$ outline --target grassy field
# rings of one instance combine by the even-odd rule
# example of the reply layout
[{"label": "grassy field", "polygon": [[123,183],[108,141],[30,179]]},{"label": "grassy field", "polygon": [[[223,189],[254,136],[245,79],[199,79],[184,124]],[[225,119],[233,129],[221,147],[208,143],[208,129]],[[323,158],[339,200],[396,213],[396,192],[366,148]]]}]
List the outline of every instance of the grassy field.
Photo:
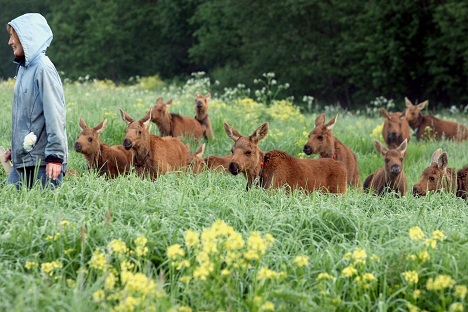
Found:
[{"label": "grassy field", "polygon": [[[78,120],[82,116],[88,125],[94,126],[107,117],[108,125],[100,139],[110,144],[121,144],[125,127],[119,113],[120,107],[139,120],[161,95],[166,100],[173,98],[172,112],[192,117],[195,91],[204,94],[210,91],[210,82],[205,79],[192,79],[182,86],[161,86],[157,89],[149,88],[145,80],[132,87],[117,87],[105,81],[66,84],[65,88],[70,155],[69,166],[82,174],[78,177],[66,177],[62,187],[53,191],[35,189],[18,191],[7,185],[4,172],[0,172],[0,311],[352,311],[463,311],[467,309],[466,299],[468,280],[468,222],[467,203],[451,194],[431,194],[424,198],[369,195],[351,188],[344,197],[314,193],[307,196],[297,191],[288,196],[284,190],[245,189],[246,178],[208,171],[198,175],[182,172],[166,174],[155,181],[143,180],[133,175],[106,180],[87,170],[82,156],[73,150],[73,144],[79,132]],[[373,138],[382,140],[378,127],[384,122],[381,116],[341,111],[332,107],[313,107],[304,115],[287,101],[276,101],[269,107],[245,97],[236,97],[227,92],[212,95],[210,114],[216,137],[206,145],[205,155],[227,155],[232,145],[222,126],[224,120],[244,134],[250,134],[263,122],[270,121],[270,132],[260,145],[263,150],[280,149],[299,157],[318,113],[325,112],[328,120],[338,113],[334,134],[357,154],[362,181],[369,174],[383,165],[383,159],[372,146]],[[410,140],[405,168],[410,188],[417,181],[435,149],[441,147],[449,154],[449,166],[459,169],[468,164],[468,143],[440,142],[418,142]],[[0,144],[8,148],[11,135],[11,107],[13,81],[0,82],[0,101],[4,118],[0,125]],[[442,117],[468,124],[467,114],[442,113]],[[401,98],[393,110],[401,110],[405,107]],[[198,142],[185,141],[195,150]]]}]

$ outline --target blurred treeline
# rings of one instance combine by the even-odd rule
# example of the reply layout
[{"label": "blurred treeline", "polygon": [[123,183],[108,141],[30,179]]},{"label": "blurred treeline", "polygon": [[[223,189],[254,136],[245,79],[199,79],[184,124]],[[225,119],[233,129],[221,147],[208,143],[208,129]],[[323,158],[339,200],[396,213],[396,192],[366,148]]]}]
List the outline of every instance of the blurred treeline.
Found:
[{"label": "blurred treeline", "polygon": [[[284,96],[295,95],[295,103],[300,104],[304,95],[310,95],[323,103],[338,104],[346,108],[358,109],[380,95],[402,103],[405,95],[415,102],[429,99],[432,106],[468,105],[468,0],[375,0],[371,1],[317,0],[48,0],[1,0],[0,18],[5,24],[13,18],[27,12],[41,12],[48,20],[54,32],[54,40],[47,53],[65,77],[73,80],[88,75],[92,78],[111,79],[118,83],[126,83],[130,77],[159,75],[162,80],[172,81],[183,80],[193,72],[204,71],[211,79],[219,81],[221,87],[232,87],[240,83],[252,88],[254,79],[269,71],[275,73],[278,83],[290,83],[290,88],[284,91]],[[7,45],[8,37],[6,31],[0,53],[0,77],[12,77],[15,73],[11,50]]]}]

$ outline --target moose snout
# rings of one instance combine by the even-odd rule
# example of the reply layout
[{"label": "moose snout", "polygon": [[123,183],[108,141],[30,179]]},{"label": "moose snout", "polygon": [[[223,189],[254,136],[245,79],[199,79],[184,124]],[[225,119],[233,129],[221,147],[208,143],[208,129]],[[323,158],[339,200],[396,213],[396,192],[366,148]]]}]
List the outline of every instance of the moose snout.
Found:
[{"label": "moose snout", "polygon": [[398,134],[395,132],[391,132],[389,133],[388,134],[388,139],[391,141],[393,141],[397,139],[398,138]]},{"label": "moose snout", "polygon": [[81,143],[77,142],[75,142],[74,147],[74,148],[76,152],[80,152],[82,151],[82,147]]},{"label": "moose snout", "polygon": [[203,104],[201,101],[197,101],[196,103],[196,107],[199,108],[200,108],[204,105]]},{"label": "moose snout", "polygon": [[398,174],[402,171],[400,166],[398,165],[394,165],[392,166],[391,167],[390,172],[393,174],[397,175]]},{"label": "moose snout", "polygon": [[232,162],[229,165],[229,170],[233,175],[237,175],[240,171],[240,167],[238,163]]},{"label": "moose snout", "polygon": [[425,192],[423,191],[422,187],[421,187],[418,185],[414,185],[413,188],[413,195],[416,196],[425,196]]},{"label": "moose snout", "polygon": [[313,152],[313,150],[311,146],[306,144],[306,146],[305,144],[303,150],[306,155],[311,155]]},{"label": "moose snout", "polygon": [[122,145],[123,143],[123,145],[126,150],[130,150],[132,147],[132,142],[128,139],[124,139]]}]

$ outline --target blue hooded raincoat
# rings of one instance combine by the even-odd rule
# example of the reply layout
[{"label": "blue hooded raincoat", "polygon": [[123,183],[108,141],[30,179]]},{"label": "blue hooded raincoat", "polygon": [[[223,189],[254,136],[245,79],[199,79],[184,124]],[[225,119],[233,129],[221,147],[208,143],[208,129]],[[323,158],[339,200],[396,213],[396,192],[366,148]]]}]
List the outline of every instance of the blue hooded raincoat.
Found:
[{"label": "blue hooded raincoat", "polygon": [[[43,16],[37,13],[28,13],[13,19],[9,24],[16,32],[24,50],[25,58],[20,60],[14,60],[18,65],[14,94],[12,110],[12,159],[15,168],[34,166],[39,164],[44,165],[48,162],[67,164],[68,148],[66,129],[66,112],[65,101],[61,79],[54,65],[45,53],[53,38],[52,32],[47,22]],[[37,137],[37,141],[31,151],[26,151],[23,146],[24,139],[32,131]]]}]

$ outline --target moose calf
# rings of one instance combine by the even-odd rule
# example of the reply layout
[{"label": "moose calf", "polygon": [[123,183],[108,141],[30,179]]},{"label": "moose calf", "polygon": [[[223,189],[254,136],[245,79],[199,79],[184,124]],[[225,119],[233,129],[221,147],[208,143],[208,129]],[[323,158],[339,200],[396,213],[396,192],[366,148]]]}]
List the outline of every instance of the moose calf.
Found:
[{"label": "moose calf", "polygon": [[187,155],[187,166],[189,170],[196,174],[198,174],[204,171],[207,167],[205,161],[202,157],[205,149],[205,142],[202,146],[193,153],[190,153],[190,145],[186,143]]},{"label": "moose calf", "polygon": [[266,136],[268,131],[268,122],[264,123],[249,136],[242,136],[235,128],[224,122],[225,133],[235,142],[232,148],[232,158],[229,168],[230,172],[234,175],[242,173],[247,177],[247,190],[255,183],[259,183],[261,187],[266,189],[287,186],[290,191],[297,189],[302,189],[307,192],[311,192],[318,190],[325,192],[345,194],[347,182],[347,171],[345,165],[341,162],[329,158],[317,159],[300,159],[278,150],[273,150],[265,154],[258,146],[258,142]]},{"label": "moose calf", "polygon": [[194,95],[196,96],[195,101],[195,110],[196,114],[195,118],[205,129],[205,134],[204,134],[206,139],[213,139],[214,137],[214,133],[213,131],[211,122],[208,115],[208,101],[211,99],[211,95],[212,94],[208,93],[204,96],[200,95],[198,92]]},{"label": "moose calf", "polygon": [[403,162],[407,147],[407,141],[405,140],[401,143],[397,149],[389,149],[383,146],[383,145],[380,141],[374,140],[374,145],[376,149],[384,158],[385,162],[384,167],[377,170],[366,178],[363,186],[364,190],[370,190],[380,195],[387,192],[395,192],[401,196],[405,195],[408,188],[407,180],[403,170]]},{"label": "moose calf", "polygon": [[448,155],[439,148],[432,155],[430,164],[422,173],[418,182],[413,187],[413,194],[416,196],[425,196],[429,192],[439,192],[443,191],[455,194],[459,197],[466,199],[468,190],[468,167],[465,167],[457,172],[455,168],[447,168],[448,162]]},{"label": "moose calf", "polygon": [[207,167],[215,171],[222,172],[229,172],[229,163],[230,165],[232,159],[232,155],[221,156],[217,156],[211,155],[204,158],[205,164],[206,162]]},{"label": "moose calf", "polygon": [[400,144],[406,139],[408,144],[411,138],[409,125],[404,113],[399,112],[389,113],[386,109],[382,108],[380,112],[384,119],[384,123],[382,131],[382,136],[387,145],[388,149],[397,149]]},{"label": "moose calf", "polygon": [[131,151],[127,151],[123,146],[119,145],[112,146],[100,141],[99,135],[105,128],[108,120],[106,119],[93,128],[88,127],[84,120],[80,116],[79,124],[81,131],[74,145],[75,151],[82,154],[86,160],[88,169],[96,169],[100,175],[104,175],[108,178],[114,178],[121,174],[127,173],[131,170],[132,156]]},{"label": "moose calf", "polygon": [[149,175],[150,178],[155,179],[160,175],[172,170],[177,170],[186,166],[188,153],[186,147],[182,141],[177,138],[171,137],[160,137],[150,133],[151,110],[140,120],[136,121],[128,114],[120,108],[122,118],[127,125],[126,135],[123,141],[123,145],[127,150],[131,150],[133,154],[133,164],[138,174],[142,177]]},{"label": "moose calf", "polygon": [[[418,140],[422,139],[428,139],[432,134],[436,140],[440,140],[444,138],[458,141],[462,141],[468,139],[468,128],[461,124],[447,120],[443,120],[431,115],[424,115],[420,112],[429,104],[427,100],[417,105],[413,105],[409,99],[405,98],[406,107],[405,115],[411,128],[414,130],[414,134]],[[427,128],[431,131],[428,135],[426,128]]]},{"label": "moose calf", "polygon": [[325,123],[325,114],[320,114],[315,121],[315,128],[310,132],[308,141],[304,146],[303,150],[306,155],[319,154],[321,158],[331,158],[343,162],[347,169],[347,174],[348,184],[357,188],[360,187],[360,178],[358,164],[356,156],[353,151],[334,136],[332,130],[336,123],[337,115],[326,124]]},{"label": "moose calf", "polygon": [[198,139],[205,135],[206,130],[197,119],[183,116],[169,112],[169,109],[172,103],[172,99],[165,103],[161,97],[157,99],[155,106],[151,108],[151,121],[157,125],[161,136],[170,136],[177,137],[181,136],[190,137],[194,137]]}]

